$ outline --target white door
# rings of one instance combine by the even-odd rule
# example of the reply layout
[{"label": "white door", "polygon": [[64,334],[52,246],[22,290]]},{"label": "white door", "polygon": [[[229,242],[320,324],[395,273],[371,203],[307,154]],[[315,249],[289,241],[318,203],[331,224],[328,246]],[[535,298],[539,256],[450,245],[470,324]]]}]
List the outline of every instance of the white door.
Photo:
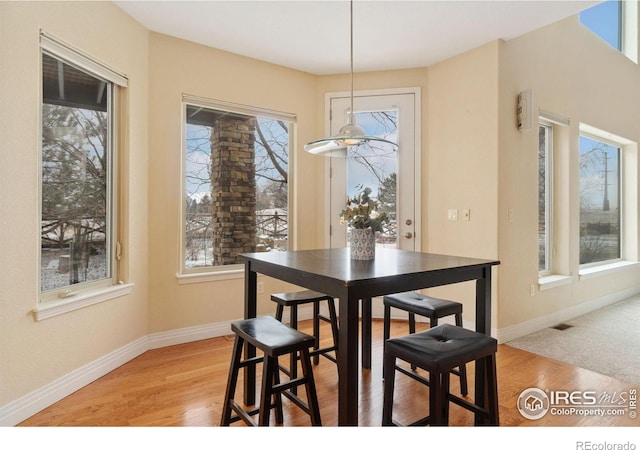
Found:
[{"label": "white door", "polygon": [[[371,187],[373,196],[385,204],[392,219],[384,233],[378,236],[376,245],[411,250],[420,250],[420,237],[415,234],[420,229],[419,192],[420,163],[419,158],[419,89],[380,91],[354,94],[354,109],[356,113],[356,122],[365,130],[366,134],[380,136],[398,144],[397,150],[392,150],[387,146],[372,142],[350,150],[348,158],[328,158],[330,179],[329,187],[330,191],[328,241],[330,247],[343,247],[348,245],[346,225],[340,224],[340,213],[346,204],[347,198],[352,197],[364,187]],[[335,135],[347,121],[350,107],[350,99],[348,94],[329,95],[331,134]]]}]

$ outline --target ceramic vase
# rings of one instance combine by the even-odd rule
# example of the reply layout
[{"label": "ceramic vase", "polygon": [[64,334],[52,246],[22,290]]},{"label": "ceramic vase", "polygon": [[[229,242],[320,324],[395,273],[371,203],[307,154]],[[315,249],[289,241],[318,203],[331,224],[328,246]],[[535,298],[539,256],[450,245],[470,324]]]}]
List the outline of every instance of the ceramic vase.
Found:
[{"label": "ceramic vase", "polygon": [[350,249],[351,259],[360,260],[371,260],[375,258],[375,233],[372,228],[360,229],[352,228],[350,231]]}]

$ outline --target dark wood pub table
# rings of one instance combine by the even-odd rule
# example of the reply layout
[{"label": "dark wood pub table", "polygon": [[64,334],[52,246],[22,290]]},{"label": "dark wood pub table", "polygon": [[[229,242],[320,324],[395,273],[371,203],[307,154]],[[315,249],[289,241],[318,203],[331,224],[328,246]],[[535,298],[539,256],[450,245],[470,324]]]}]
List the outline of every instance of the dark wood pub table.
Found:
[{"label": "dark wood pub table", "polygon": [[[358,425],[359,333],[360,302],[362,302],[362,368],[367,369],[371,367],[371,298],[383,295],[475,280],[476,286],[475,310],[476,316],[475,330],[489,335],[491,330],[491,270],[499,261],[381,248],[376,248],[375,260],[363,261],[350,259],[349,247],[329,249],[252,253],[242,254],[245,261],[245,318],[252,318],[257,316],[257,273],[263,274],[305,288],[321,292],[338,299],[339,327],[338,370],[339,375],[338,418],[339,425]],[[245,368],[245,401],[247,405],[255,404],[256,387],[255,382],[256,374],[254,366]],[[476,370],[476,400],[484,401],[484,391],[477,388],[484,385],[481,370]],[[247,357],[255,356],[255,348],[246,346]]]}]

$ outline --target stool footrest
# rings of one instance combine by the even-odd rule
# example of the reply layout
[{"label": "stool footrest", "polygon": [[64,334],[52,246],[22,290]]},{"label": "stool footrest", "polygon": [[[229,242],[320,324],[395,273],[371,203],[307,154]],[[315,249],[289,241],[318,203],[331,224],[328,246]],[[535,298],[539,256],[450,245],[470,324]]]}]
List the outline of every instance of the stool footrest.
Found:
[{"label": "stool footrest", "polygon": [[410,370],[400,366],[396,366],[396,370],[417,381],[425,385],[426,386],[430,386],[430,384],[428,379]]},{"label": "stool footrest", "polygon": [[[416,373],[412,370],[407,369],[401,366],[396,365],[396,370],[417,381],[429,387],[429,382],[428,378],[422,376]],[[459,369],[452,369],[451,372],[452,373],[459,376],[460,374]]]},{"label": "stool footrest", "polygon": [[310,352],[311,357],[312,356],[316,356],[317,355],[322,356],[333,362],[337,364],[337,360],[334,356],[327,354],[330,350],[331,351],[336,349],[326,349],[328,350],[313,352],[315,351]]},{"label": "stool footrest", "polygon": [[449,401],[458,405],[470,411],[478,413],[488,417],[490,413],[488,409],[479,407],[479,406],[464,399],[453,394],[449,393],[448,398]]},{"label": "stool footrest", "polygon": [[241,420],[247,424],[251,426],[258,426],[258,424],[253,420],[251,416],[258,414],[259,410],[259,406],[249,410],[245,410],[234,400],[232,399],[230,407],[237,414],[231,416],[228,423],[233,423],[237,422]]},{"label": "stool footrest", "polygon": [[290,391],[283,391],[282,394],[294,403],[305,412],[308,414],[311,414],[311,412],[308,405],[301,399],[295,394]]},{"label": "stool footrest", "polygon": [[263,362],[264,358],[263,356],[256,356],[248,359],[242,360],[241,360],[238,365],[239,368],[243,368],[249,366],[256,365]]}]

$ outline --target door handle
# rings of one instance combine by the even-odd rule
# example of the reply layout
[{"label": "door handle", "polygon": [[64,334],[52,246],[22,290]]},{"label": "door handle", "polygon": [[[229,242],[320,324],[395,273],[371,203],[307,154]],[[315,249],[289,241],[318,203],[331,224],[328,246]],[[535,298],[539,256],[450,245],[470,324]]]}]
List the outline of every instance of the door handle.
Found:
[{"label": "door handle", "polygon": [[407,232],[405,235],[405,238],[410,239],[414,236],[413,235],[411,232]]}]

